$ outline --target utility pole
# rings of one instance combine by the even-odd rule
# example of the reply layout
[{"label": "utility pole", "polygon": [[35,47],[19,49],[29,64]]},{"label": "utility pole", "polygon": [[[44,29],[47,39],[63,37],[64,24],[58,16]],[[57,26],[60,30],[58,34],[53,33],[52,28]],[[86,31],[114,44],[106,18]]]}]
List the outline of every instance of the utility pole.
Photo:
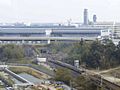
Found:
[{"label": "utility pole", "polygon": [[103,79],[102,75],[100,75],[101,79],[100,82],[101,90],[103,90]]},{"label": "utility pole", "polygon": [[116,81],[117,75],[115,72],[114,77],[114,82],[116,85]]},{"label": "utility pole", "polygon": [[70,82],[70,86],[71,90],[72,90],[72,81],[70,80],[69,84]]}]

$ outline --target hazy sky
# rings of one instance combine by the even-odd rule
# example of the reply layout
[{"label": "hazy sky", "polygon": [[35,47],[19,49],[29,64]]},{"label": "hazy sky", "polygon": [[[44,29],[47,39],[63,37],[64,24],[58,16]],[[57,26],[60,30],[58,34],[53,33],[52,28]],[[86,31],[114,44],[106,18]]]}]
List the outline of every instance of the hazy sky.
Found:
[{"label": "hazy sky", "polygon": [[84,8],[90,9],[89,10],[89,17],[91,21],[92,19],[92,15],[95,14],[97,15],[98,21],[120,21],[120,0],[0,0],[0,22],[66,22],[68,18],[69,19],[71,18],[73,22],[82,22],[83,20],[83,12]]}]

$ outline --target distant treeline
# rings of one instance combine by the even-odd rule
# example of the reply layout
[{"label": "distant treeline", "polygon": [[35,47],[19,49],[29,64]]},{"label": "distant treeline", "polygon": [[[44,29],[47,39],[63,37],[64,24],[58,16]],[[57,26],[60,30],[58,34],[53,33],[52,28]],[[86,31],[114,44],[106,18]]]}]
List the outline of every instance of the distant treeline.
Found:
[{"label": "distant treeline", "polygon": [[73,65],[74,64],[74,60],[80,60],[80,65],[82,65],[88,68],[92,68],[96,69],[97,68],[102,69],[106,69],[119,66],[120,64],[120,42],[117,46],[112,43],[112,41],[108,40],[106,40],[106,43],[103,43],[99,41],[87,42],[82,40],[78,43],[70,44],[63,43],[59,44],[61,43],[56,43],[52,44],[49,46],[51,49],[53,53],[57,53],[62,52],[66,54],[66,58],[63,59],[63,61],[69,63]]},{"label": "distant treeline", "polygon": [[84,65],[82,66],[89,68],[93,69],[92,68],[96,69],[97,68],[102,69],[106,69],[119,66],[120,64],[120,42],[118,45],[114,45],[111,40],[107,40],[106,43],[103,43],[99,41],[92,41],[90,42],[81,40],[80,42],[76,43],[65,43],[59,42],[51,43],[50,45],[44,46],[40,47],[42,46],[34,47],[35,46],[22,45],[1,45],[0,48],[0,61],[8,61],[13,59],[18,60],[22,58],[28,57],[32,57],[36,55],[36,50],[41,53],[39,49],[43,47],[47,47],[48,53],[52,59],[58,60],[62,60],[63,61],[71,64],[74,65],[74,60],[78,60],[80,61],[80,65]]},{"label": "distant treeline", "polygon": [[16,61],[20,60],[26,57],[32,57],[34,55],[34,51],[33,51],[32,47],[21,45],[7,44],[9,45],[1,45],[0,48],[0,61],[5,62],[11,62],[11,60]]}]

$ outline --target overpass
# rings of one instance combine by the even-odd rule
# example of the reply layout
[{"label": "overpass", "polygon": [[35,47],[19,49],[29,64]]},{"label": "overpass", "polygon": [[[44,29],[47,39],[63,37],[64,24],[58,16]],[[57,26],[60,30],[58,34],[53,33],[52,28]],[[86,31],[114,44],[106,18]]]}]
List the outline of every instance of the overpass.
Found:
[{"label": "overpass", "polygon": [[100,88],[103,88],[103,90],[120,90],[120,85],[113,82],[107,79],[98,72],[91,71],[83,68],[77,68],[69,64],[64,63],[60,61],[51,60],[48,62],[53,63],[57,65],[59,65],[63,67],[67,68],[76,72],[82,74],[82,72],[84,72],[86,77],[89,77],[92,82],[97,86]]},{"label": "overpass", "polygon": [[0,40],[73,40],[80,41],[81,39],[88,40],[96,40],[98,38],[94,37],[49,37],[45,36],[47,37],[0,37]]},{"label": "overpass", "polygon": [[47,36],[45,37],[0,37],[0,44],[10,44],[8,43],[17,44],[50,44],[52,40],[53,41],[66,41],[64,42],[69,41],[67,42],[72,41],[81,41],[81,39],[89,41],[98,39],[95,37],[51,37]]},{"label": "overpass", "polygon": [[44,27],[38,27],[34,28],[30,27],[25,27],[25,28],[23,27],[19,28],[21,27],[15,28],[17,27],[1,27],[0,30],[0,40],[2,44],[6,44],[10,43],[17,44],[22,44],[26,43],[31,44],[36,44],[34,43],[40,44],[44,41],[48,41],[43,43],[47,44],[45,43],[50,43],[50,41],[80,41],[82,37],[85,40],[94,40],[99,36],[101,36],[103,30],[109,30],[105,28],[93,27],[61,27],[57,26],[59,27],[48,27],[50,28]]}]

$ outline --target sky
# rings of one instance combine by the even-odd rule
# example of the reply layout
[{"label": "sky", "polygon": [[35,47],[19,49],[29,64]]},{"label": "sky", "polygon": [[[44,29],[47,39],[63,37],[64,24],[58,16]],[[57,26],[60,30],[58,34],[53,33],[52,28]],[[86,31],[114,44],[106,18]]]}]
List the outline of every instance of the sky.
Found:
[{"label": "sky", "polygon": [[9,22],[7,23],[16,22],[24,22],[28,23],[32,22],[37,23],[46,23],[57,22],[61,23],[63,22],[67,22],[67,20],[71,19],[73,23],[74,22],[83,22],[83,12],[84,8],[87,8],[88,10],[89,16],[89,20],[92,21],[92,17],[94,13],[95,14],[97,15],[97,21],[115,21],[120,22],[120,0],[0,0],[0,22]]}]

